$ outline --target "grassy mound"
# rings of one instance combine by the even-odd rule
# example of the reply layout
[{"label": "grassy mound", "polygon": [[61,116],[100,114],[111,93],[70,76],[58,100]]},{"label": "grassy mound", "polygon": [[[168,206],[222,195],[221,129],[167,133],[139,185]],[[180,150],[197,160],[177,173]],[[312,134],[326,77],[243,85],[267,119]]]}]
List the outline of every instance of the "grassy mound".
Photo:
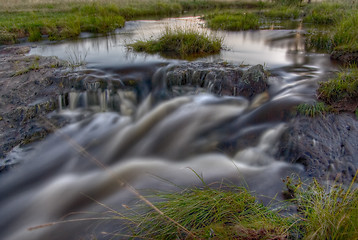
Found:
[{"label": "grassy mound", "polygon": [[169,56],[184,59],[206,55],[211,54],[219,53],[221,49],[222,45],[222,39],[208,34],[192,28],[180,28],[182,27],[171,28],[167,27],[160,37],[156,40],[138,41],[132,44],[127,45],[134,50],[140,52],[155,53],[159,53],[164,56]]}]

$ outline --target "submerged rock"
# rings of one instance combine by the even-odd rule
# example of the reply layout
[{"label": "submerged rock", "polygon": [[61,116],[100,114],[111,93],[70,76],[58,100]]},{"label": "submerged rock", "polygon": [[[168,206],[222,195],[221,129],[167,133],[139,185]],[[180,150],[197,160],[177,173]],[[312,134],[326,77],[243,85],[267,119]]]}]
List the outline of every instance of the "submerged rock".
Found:
[{"label": "submerged rock", "polygon": [[191,86],[196,89],[201,88],[205,91],[218,95],[235,96],[242,96],[251,99],[260,93],[264,92],[268,87],[267,76],[262,65],[257,65],[245,70],[239,67],[225,63],[213,63],[191,62],[189,63],[171,66],[166,73],[166,81],[169,87],[172,88],[176,86]]},{"label": "submerged rock", "polygon": [[355,117],[351,114],[344,113],[339,115],[331,114],[314,118],[306,117],[299,117],[293,120],[282,137],[278,154],[280,157],[289,162],[303,164],[309,176],[317,178],[322,181],[336,181],[344,183],[349,183],[353,178],[358,168],[358,122]]}]

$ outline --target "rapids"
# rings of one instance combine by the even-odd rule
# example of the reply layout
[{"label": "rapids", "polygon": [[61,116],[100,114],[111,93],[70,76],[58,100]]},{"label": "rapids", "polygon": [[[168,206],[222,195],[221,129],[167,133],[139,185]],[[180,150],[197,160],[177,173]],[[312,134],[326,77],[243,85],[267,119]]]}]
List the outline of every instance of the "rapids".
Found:
[{"label": "rapids", "polygon": [[104,88],[95,85],[86,86],[86,90],[74,90],[69,94],[60,98],[60,108],[55,115],[69,119],[71,123],[36,145],[22,157],[24,162],[18,167],[0,176],[0,237],[11,240],[24,239],[112,239],[113,234],[126,234],[126,226],[117,216],[139,200],[137,193],[145,194],[153,190],[174,191],[203,184],[197,174],[208,184],[224,182],[248,187],[266,204],[274,198],[282,199],[283,179],[293,173],[304,174],[302,166],[280,161],[274,158],[278,141],[295,106],[300,103],[312,101],[318,81],[336,69],[327,55],[304,52],[302,30],[265,30],[249,32],[217,32],[225,37],[225,50],[219,55],[197,60],[208,62],[226,61],[235,64],[263,64],[272,72],[268,79],[269,89],[251,99],[238,96],[227,96],[213,92],[211,86],[196,86],[185,84],[168,89],[166,76],[171,67],[185,61],[167,60],[157,55],[136,54],[125,49],[124,43],[142,35],[156,34],[159,26],[175,21],[187,21],[187,19],[171,19],[159,21],[142,21],[130,22],[114,36],[98,38],[85,38],[75,42],[66,42],[55,45],[43,44],[32,50],[32,54],[55,55],[65,58],[63,49],[78,48],[87,49],[87,68],[77,71],[97,79],[110,79],[114,81],[141,82],[134,87]]}]

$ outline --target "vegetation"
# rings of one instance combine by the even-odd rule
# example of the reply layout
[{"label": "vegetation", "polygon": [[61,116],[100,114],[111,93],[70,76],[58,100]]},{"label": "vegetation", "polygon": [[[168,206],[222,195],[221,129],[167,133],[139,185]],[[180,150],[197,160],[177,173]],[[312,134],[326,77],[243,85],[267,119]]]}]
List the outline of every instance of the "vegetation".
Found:
[{"label": "vegetation", "polygon": [[208,26],[213,29],[215,30],[219,29],[224,30],[230,30],[232,31],[243,30],[258,29],[260,25],[259,22],[259,18],[257,15],[250,13],[238,13],[234,14],[224,14],[214,15],[213,17],[209,17],[208,20]]},{"label": "vegetation", "polygon": [[305,24],[306,23],[321,24],[326,24],[326,25],[338,23],[341,19],[343,16],[345,11],[344,6],[343,4],[337,3],[324,3],[326,2],[318,4],[314,4],[307,6],[306,15],[304,19]]},{"label": "vegetation", "polygon": [[358,17],[357,12],[349,14],[345,19],[341,20],[337,27],[333,38],[335,45],[335,50],[342,50],[350,52],[353,51],[358,51],[358,27],[357,29],[358,23]]},{"label": "vegetation", "polygon": [[[309,8],[308,13],[303,21],[315,24],[323,24],[329,26],[322,30],[316,29],[312,31],[308,34],[306,44],[309,49],[323,50],[328,52],[337,51],[348,53],[358,51],[358,44],[356,40],[358,37],[357,23],[358,25],[358,17],[356,13],[357,9],[357,6],[350,6],[334,3],[336,4],[321,3],[321,4],[313,5],[314,7]],[[353,62],[358,60],[356,58]]]},{"label": "vegetation", "polygon": [[336,77],[326,82],[321,82],[318,91],[319,98],[330,104],[346,99],[347,100],[356,100],[358,97],[358,68],[353,66],[352,67],[345,69],[338,73]]},{"label": "vegetation", "polygon": [[222,45],[222,39],[208,34],[207,32],[198,32],[200,31],[189,27],[187,28],[178,27],[174,28],[167,27],[160,37],[156,40],[138,41],[132,44],[127,45],[136,51],[142,52],[153,53],[159,53],[165,56],[169,56],[176,57],[184,59],[209,54],[214,54],[220,52]]},{"label": "vegetation", "polygon": [[319,115],[322,115],[328,112],[332,112],[332,108],[324,103],[322,102],[314,102],[316,103],[309,104],[305,103],[298,105],[296,109],[298,113],[298,114],[311,117],[315,117]]}]

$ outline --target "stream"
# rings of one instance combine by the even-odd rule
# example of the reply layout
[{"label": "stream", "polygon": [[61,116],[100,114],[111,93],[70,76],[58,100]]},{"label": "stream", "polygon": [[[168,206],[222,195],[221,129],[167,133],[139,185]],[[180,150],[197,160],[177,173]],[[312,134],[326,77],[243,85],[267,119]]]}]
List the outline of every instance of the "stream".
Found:
[{"label": "stream", "polygon": [[[225,183],[248,187],[264,203],[283,199],[284,179],[294,173],[304,176],[303,166],[285,162],[274,157],[279,140],[296,106],[301,103],[314,101],[318,81],[324,80],[338,68],[326,54],[306,52],[302,27],[290,30],[283,29],[236,32],[217,31],[212,33],[224,39],[224,49],[219,54],[197,59],[191,62],[134,52],[125,45],[139,39],[154,38],[167,26],[187,26],[201,29],[204,23],[197,17],[151,20],[129,21],[125,27],[116,31],[114,35],[103,37],[82,34],[80,40],[40,44],[31,50],[30,55],[54,56],[74,62],[85,61],[86,65],[78,68],[70,77],[84,81],[87,86],[73,87],[73,91],[59,98],[60,109],[54,114],[69,119],[70,124],[59,130],[26,152],[24,163],[2,179],[3,185],[0,192],[0,210],[1,214],[0,223],[0,234],[9,240],[22,239],[93,239],[111,239],[128,232],[121,219],[115,219],[115,213],[107,210],[111,207],[118,214],[139,201],[137,193],[146,194],[148,190],[177,191],[192,186],[202,186],[203,182],[218,187]],[[244,74],[258,64],[263,65],[264,72],[269,71],[267,78],[268,90],[244,97],[222,85],[189,82],[189,77],[181,81],[169,81],[168,75],[175,69],[190,68],[192,76],[201,69],[212,73],[216,69]]]}]

